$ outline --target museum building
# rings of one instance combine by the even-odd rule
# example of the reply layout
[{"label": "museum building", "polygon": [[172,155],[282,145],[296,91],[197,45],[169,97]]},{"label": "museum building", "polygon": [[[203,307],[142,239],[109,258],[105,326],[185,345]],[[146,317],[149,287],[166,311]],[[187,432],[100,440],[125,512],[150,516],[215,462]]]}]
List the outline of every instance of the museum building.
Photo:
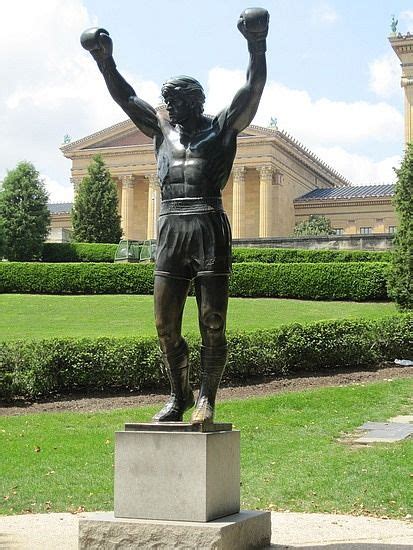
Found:
[{"label": "museum building", "polygon": [[[223,193],[223,202],[231,223],[234,239],[248,239],[286,237],[292,234],[295,224],[307,219],[312,215],[325,215],[338,235],[392,234],[396,231],[397,221],[392,201],[395,185],[377,185],[355,186],[288,134],[277,129],[252,125],[239,135],[237,153],[231,175]],[[156,238],[156,221],[160,204],[160,194],[152,141],[137,129],[131,121],[127,120],[61,147],[63,154],[72,161],[72,182],[75,190],[84,176],[94,155],[101,154],[108,166],[117,186],[123,231],[126,238],[140,240]],[[390,33],[390,44],[401,63],[401,86],[404,91],[405,144],[413,141],[413,34]],[[50,240],[69,240],[71,225],[71,203],[58,203],[48,205],[52,215]]]},{"label": "museum building", "polygon": [[[394,186],[384,185],[353,187],[350,182],[289,135],[277,129],[251,125],[238,136],[238,148],[231,175],[223,193],[224,206],[230,220],[234,239],[281,237],[291,235],[295,224],[314,214],[325,215],[339,234],[393,233],[396,224],[394,210],[391,203]],[[120,211],[124,236],[129,239],[143,240],[156,238],[156,222],[160,204],[160,190],[156,173],[156,164],[152,140],[143,134],[129,119],[61,147],[63,154],[72,161],[72,181],[75,190],[84,176],[94,155],[101,154],[117,186]],[[71,203],[51,204],[53,240],[64,240],[71,225],[70,217]]]}]

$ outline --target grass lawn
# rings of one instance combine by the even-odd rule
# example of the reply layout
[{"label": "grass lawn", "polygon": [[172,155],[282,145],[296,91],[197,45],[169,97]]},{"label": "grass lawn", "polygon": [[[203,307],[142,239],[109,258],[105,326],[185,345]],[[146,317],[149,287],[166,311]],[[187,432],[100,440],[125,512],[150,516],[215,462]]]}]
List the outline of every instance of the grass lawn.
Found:
[{"label": "grass lawn", "polygon": [[[0,340],[6,340],[22,338],[76,337],[155,335],[153,316],[153,296],[117,295],[70,296],[2,294],[0,298]],[[230,301],[227,326],[229,330],[241,329],[250,330],[271,328],[293,322],[308,322],[325,319],[364,318],[372,319],[396,313],[395,304],[388,302],[372,303],[307,301],[301,300],[232,298]],[[195,299],[189,296],[185,312],[184,332],[197,332],[197,317]]]},{"label": "grass lawn", "polygon": [[[413,379],[400,379],[366,385],[356,385],[280,394],[269,397],[227,402],[218,405],[217,421],[232,421],[241,432],[242,458],[242,477],[241,496],[243,508],[250,508],[316,512],[369,513],[380,516],[403,517],[412,512],[413,439],[396,444],[381,444],[369,447],[351,447],[336,440],[344,433],[350,433],[365,421],[381,421],[409,411],[413,387]],[[0,418],[0,514],[11,514],[29,510],[33,512],[113,509],[113,449],[114,431],[121,429],[124,421],[148,421],[156,408],[146,407],[87,414],[71,413],[40,414]]]}]

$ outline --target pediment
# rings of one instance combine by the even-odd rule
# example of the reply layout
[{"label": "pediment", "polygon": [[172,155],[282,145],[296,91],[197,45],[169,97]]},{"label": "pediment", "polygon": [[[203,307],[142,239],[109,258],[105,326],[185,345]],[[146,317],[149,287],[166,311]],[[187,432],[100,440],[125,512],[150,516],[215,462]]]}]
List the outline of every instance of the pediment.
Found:
[{"label": "pediment", "polygon": [[142,132],[135,126],[130,130],[126,130],[119,134],[111,137],[104,138],[83,148],[84,149],[96,149],[105,147],[112,147],[135,146],[150,144],[154,141]]},{"label": "pediment", "polygon": [[[61,149],[65,156],[70,156],[71,153],[77,152],[83,150],[91,150],[105,148],[135,146],[146,146],[152,144],[152,139],[143,134],[129,119],[103,129],[95,133],[70,143],[63,145]],[[270,137],[274,137],[274,130],[258,126],[251,125],[240,134],[239,138]]]}]

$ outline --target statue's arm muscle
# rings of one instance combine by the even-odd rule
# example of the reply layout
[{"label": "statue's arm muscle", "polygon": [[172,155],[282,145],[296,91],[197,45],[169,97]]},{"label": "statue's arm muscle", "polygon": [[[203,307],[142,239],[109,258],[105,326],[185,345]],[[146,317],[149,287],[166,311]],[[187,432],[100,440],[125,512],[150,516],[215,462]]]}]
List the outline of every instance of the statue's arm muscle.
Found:
[{"label": "statue's arm muscle", "polygon": [[102,62],[98,62],[99,68],[105,80],[108,89],[112,97],[126,113],[140,130],[146,135],[152,138],[161,136],[161,131],[159,126],[156,112],[153,107],[137,96],[133,88],[126,81],[118,71],[112,56]]},{"label": "statue's arm muscle", "polygon": [[219,118],[225,117],[227,129],[232,129],[239,133],[251,123],[257,111],[258,107],[265,84],[267,74],[265,52],[259,53],[251,52],[249,64],[247,71],[247,80],[244,86],[238,91],[229,107],[223,111]]}]

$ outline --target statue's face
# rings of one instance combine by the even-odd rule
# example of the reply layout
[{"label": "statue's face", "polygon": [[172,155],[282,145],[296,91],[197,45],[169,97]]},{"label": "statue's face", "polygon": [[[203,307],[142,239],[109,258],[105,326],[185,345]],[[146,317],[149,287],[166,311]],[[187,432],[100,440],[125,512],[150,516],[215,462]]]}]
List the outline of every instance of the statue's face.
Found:
[{"label": "statue's face", "polygon": [[182,98],[178,95],[172,94],[166,98],[165,101],[170,120],[174,124],[183,124],[189,117],[191,113],[191,109],[187,102]]}]

